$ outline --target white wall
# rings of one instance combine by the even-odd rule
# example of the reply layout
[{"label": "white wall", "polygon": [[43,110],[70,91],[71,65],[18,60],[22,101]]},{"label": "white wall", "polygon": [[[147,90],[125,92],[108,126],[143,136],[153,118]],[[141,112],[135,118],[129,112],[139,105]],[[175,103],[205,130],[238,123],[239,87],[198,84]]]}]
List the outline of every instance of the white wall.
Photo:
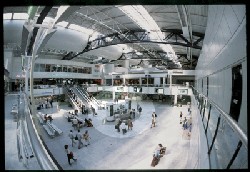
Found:
[{"label": "white wall", "polygon": [[88,35],[81,32],[69,29],[66,29],[62,27],[57,27],[57,30],[49,40],[45,46],[45,50],[46,48],[53,49],[65,50],[69,51],[78,52],[82,51],[87,44],[88,39]]},{"label": "white wall", "polygon": [[69,65],[83,67],[92,67],[95,65],[91,64],[84,63],[82,62],[78,62],[70,60],[62,60],[50,59],[46,59],[46,60],[41,58],[37,58],[35,61],[35,63],[44,64],[50,64],[65,65]]},{"label": "white wall", "polygon": [[110,73],[112,73],[114,70],[114,64],[104,64],[103,67],[103,73],[107,75]]},{"label": "white wall", "polygon": [[115,67],[114,70],[114,72],[120,73],[124,73],[124,74],[128,73],[128,69],[124,67]]},{"label": "white wall", "polygon": [[3,22],[4,44],[12,43],[16,43],[17,45],[21,46],[21,42],[22,36],[23,25],[25,21],[26,20],[3,20]]},{"label": "white wall", "polygon": [[158,77],[154,78],[154,85],[160,85],[160,79],[161,78]]},{"label": "white wall", "polygon": [[205,33],[205,37],[203,43],[202,51],[197,64],[195,74],[197,79],[199,79],[197,89],[201,92],[206,95],[206,82],[203,83],[203,91],[201,88],[201,80],[203,77],[205,82],[208,75],[209,79],[209,91],[208,97],[212,100],[223,110],[229,114],[230,109],[232,90],[232,67],[238,64],[242,64],[243,72],[243,88],[241,112],[240,117],[238,122],[244,131],[247,131],[247,127],[246,123],[247,119],[247,114],[246,110],[247,104],[247,67],[246,62],[247,58],[246,53],[246,10],[244,5],[210,5],[208,9],[208,17],[207,28]]}]

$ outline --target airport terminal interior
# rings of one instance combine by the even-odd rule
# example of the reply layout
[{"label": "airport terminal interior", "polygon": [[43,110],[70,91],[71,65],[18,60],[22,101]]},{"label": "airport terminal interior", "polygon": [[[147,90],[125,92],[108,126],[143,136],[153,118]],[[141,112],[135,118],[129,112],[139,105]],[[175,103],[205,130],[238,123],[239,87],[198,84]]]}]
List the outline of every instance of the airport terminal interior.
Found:
[{"label": "airport terminal interior", "polygon": [[202,5],[120,5],[101,5],[7,6],[3,8],[4,78],[4,106],[5,170],[115,170],[198,169],[248,169],[247,80],[247,51],[246,4]]}]

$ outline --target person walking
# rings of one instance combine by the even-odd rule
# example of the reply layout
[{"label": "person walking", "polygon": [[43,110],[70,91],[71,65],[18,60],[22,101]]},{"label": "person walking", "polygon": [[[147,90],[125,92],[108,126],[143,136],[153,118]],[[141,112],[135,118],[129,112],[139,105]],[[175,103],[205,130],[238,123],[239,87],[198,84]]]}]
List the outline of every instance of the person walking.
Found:
[{"label": "person walking", "polygon": [[69,165],[72,165],[70,161],[70,159],[74,159],[72,160],[77,161],[76,157],[75,159],[73,153],[73,152],[69,150],[68,145],[64,145],[65,151],[66,152]]},{"label": "person walking", "polygon": [[141,115],[142,110],[141,105],[138,109],[139,115]]},{"label": "person walking", "polygon": [[126,127],[126,126],[125,122],[122,122],[121,127],[123,134],[125,134],[127,132]]},{"label": "person walking", "polygon": [[51,96],[50,104],[53,109],[53,100]]},{"label": "person walking", "polygon": [[82,110],[82,114],[84,114],[85,106],[86,105],[82,104],[81,109]]},{"label": "person walking", "polygon": [[78,139],[78,149],[80,149],[83,144],[83,143],[82,140],[83,142],[82,138],[83,140],[82,133],[81,135],[79,128],[78,130],[78,134],[77,132],[76,136]]},{"label": "person walking", "polygon": [[131,129],[132,131],[133,124],[131,119],[128,119],[128,130]]},{"label": "person walking", "polygon": [[70,121],[72,121],[72,125],[75,130],[78,129],[78,121],[75,117]]},{"label": "person walking", "polygon": [[71,129],[68,135],[72,142],[72,148],[75,143],[74,138],[75,140],[73,132]]},{"label": "person walking", "polygon": [[186,117],[184,117],[183,126],[184,131],[186,128],[187,130],[187,121]]},{"label": "person walking", "polygon": [[155,127],[156,123],[156,118],[157,116],[155,112],[153,112],[152,117],[152,121],[151,128],[154,127]]},{"label": "person walking", "polygon": [[180,111],[180,124],[182,124],[182,115],[183,117],[182,111]]}]

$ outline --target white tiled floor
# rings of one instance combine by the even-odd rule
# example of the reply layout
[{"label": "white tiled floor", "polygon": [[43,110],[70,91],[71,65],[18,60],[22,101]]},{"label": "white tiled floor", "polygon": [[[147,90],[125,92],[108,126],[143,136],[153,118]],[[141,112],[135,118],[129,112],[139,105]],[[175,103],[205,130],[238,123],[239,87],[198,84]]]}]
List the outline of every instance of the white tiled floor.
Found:
[{"label": "white tiled floor", "polygon": [[[92,118],[94,127],[81,129],[81,134],[87,129],[91,137],[90,146],[79,149],[75,146],[72,148],[70,139],[68,137],[69,130],[73,128],[63,115],[65,113],[72,109],[65,105],[60,106],[61,110],[57,112],[56,107],[47,109],[40,110],[45,113],[52,114],[54,124],[63,131],[63,134],[54,138],[50,138],[43,128],[40,128],[40,133],[51,152],[62,168],[66,170],[103,169],[186,169],[189,145],[189,139],[185,135],[179,122],[179,112],[183,110],[184,116],[187,111],[187,107],[172,107],[164,103],[154,103],[150,101],[139,102],[143,110],[141,115],[134,123],[133,131],[129,131],[124,135],[116,131],[113,124],[103,124],[103,120],[106,115],[104,110],[97,110],[98,116],[94,117],[90,113],[87,118]],[[153,152],[158,143],[161,143],[167,147],[166,155],[162,157],[160,163],[155,167],[150,167]],[[78,161],[69,166],[64,148],[64,144],[69,144],[72,151],[76,154]],[[157,114],[157,127],[150,129],[151,121],[151,115],[154,110]],[[9,164],[10,159],[7,159],[6,166],[10,169],[14,168]],[[136,102],[132,100],[132,108],[136,108]],[[80,117],[84,118],[88,116],[80,114]],[[8,144],[4,148],[9,149]],[[14,99],[14,97],[10,98],[7,99]],[[10,153],[6,153],[7,156]]]}]

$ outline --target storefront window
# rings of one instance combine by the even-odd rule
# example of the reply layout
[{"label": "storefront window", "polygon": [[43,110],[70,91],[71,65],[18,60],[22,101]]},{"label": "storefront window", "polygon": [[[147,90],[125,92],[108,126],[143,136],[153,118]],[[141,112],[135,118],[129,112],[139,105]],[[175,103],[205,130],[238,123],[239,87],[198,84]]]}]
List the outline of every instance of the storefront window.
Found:
[{"label": "storefront window", "polygon": [[50,72],[51,65],[50,64],[46,64],[45,72]]},{"label": "storefront window", "polygon": [[40,72],[45,72],[45,64],[40,64]]},{"label": "storefront window", "polygon": [[67,66],[62,66],[62,68],[63,72],[67,72]]},{"label": "storefront window", "polygon": [[35,64],[34,68],[34,72],[39,72],[40,64]]}]

